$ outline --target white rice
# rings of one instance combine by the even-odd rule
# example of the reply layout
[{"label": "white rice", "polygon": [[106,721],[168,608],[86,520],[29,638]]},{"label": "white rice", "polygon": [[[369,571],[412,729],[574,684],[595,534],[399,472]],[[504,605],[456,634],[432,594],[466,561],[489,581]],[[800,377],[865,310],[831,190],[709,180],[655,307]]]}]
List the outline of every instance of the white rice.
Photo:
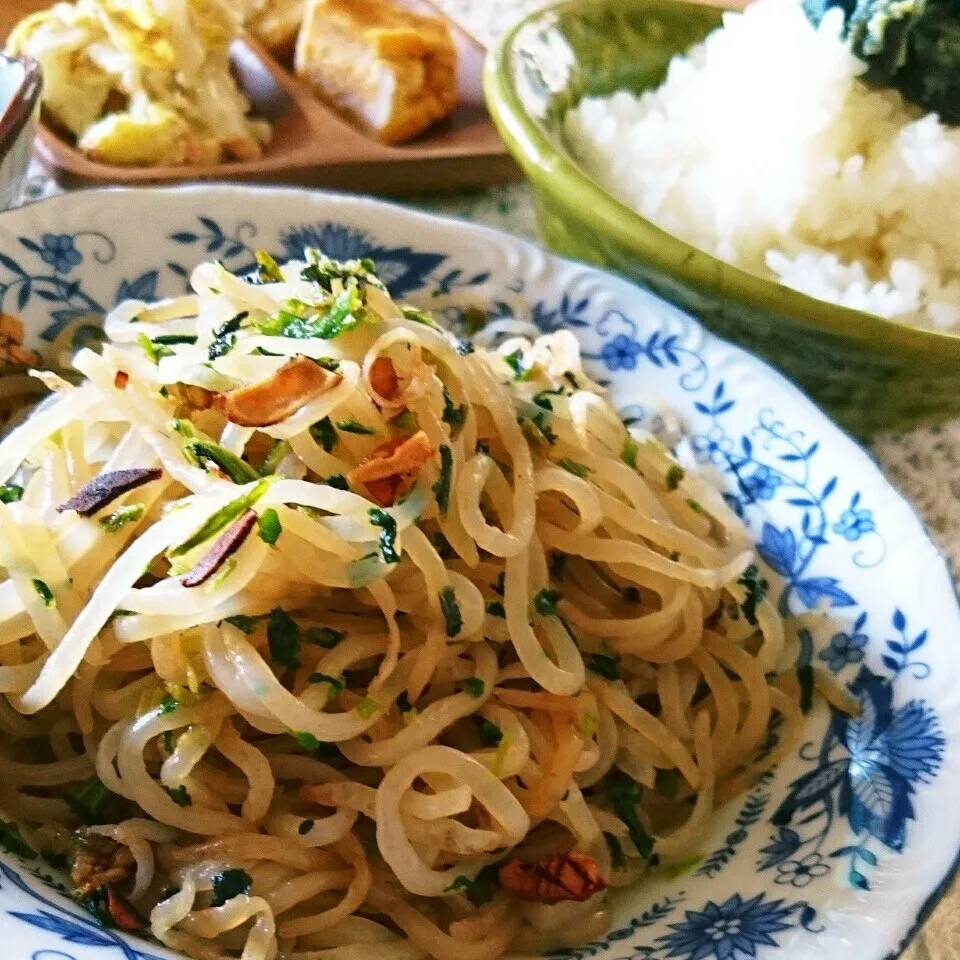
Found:
[{"label": "white rice", "polygon": [[572,153],[606,189],[666,230],[722,258],[818,298],[920,326],[960,331],[960,129],[942,126],[935,114],[923,115],[894,92],[871,89],[857,79],[863,68],[840,38],[842,12],[832,9],[817,30],[807,21],[797,0],[758,0],[742,14],[726,13],[723,25],[700,45],[672,61],[664,85],[639,97],[623,90],[608,98],[585,100],[567,115],[565,133]]}]

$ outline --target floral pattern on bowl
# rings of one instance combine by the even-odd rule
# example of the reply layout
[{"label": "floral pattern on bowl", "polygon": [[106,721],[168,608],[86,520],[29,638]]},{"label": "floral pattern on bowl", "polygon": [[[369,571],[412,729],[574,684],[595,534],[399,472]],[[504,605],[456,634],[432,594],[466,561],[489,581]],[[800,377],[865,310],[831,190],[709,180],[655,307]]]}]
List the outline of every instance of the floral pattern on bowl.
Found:
[{"label": "floral pattern on bowl", "polygon": [[[615,900],[612,932],[592,945],[555,953],[556,960],[749,960],[780,955],[877,960],[895,956],[954,869],[960,844],[960,708],[956,649],[960,612],[946,568],[909,506],[892,490],[869,458],[791,385],[756,359],[714,337],[680,311],[618,278],[546,255],[530,244],[468,224],[441,220],[370,200],[288,190],[205,187],[172,191],[93,191],[36,204],[7,215],[0,239],[0,310],[20,314],[34,345],[53,339],[65,324],[129,297],[150,298],[182,292],[194,264],[216,256],[233,270],[250,266],[257,247],[288,257],[304,243],[320,243],[337,256],[373,256],[396,294],[436,311],[454,328],[464,324],[469,308],[483,305],[495,316],[528,320],[544,331],[569,328],[578,334],[592,374],[606,383],[623,416],[662,424],[665,404],[684,422],[689,456],[717,478],[728,502],[748,523],[784,616],[828,610],[830,619],[800,631],[800,669],[814,662],[830,671],[862,706],[853,719],[818,704],[809,715],[802,747],[717,815],[699,857],[663,868]],[[0,933],[16,960],[148,960],[171,956],[164,948],[105,930],[56,890],[57,875],[8,831],[0,830],[7,852],[0,870]],[[92,325],[79,328],[77,338],[95,335]]]}]

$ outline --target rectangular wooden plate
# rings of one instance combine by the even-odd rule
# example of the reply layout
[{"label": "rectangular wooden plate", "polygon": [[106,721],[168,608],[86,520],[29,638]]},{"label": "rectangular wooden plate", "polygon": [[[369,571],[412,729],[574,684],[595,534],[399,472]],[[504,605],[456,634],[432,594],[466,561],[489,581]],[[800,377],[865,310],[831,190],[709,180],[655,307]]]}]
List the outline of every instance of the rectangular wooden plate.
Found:
[{"label": "rectangular wooden plate", "polygon": [[[273,122],[273,136],[261,159],[200,166],[122,167],[92,161],[41,121],[35,150],[62,186],[167,184],[219,180],[308,185],[389,195],[460,189],[517,179],[521,176],[487,114],[481,84],[484,48],[454,23],[450,23],[459,56],[460,101],[450,117],[407,145],[387,146],[368,135],[315,96],[309,86],[252,39],[237,42],[233,51],[234,66],[257,114]],[[6,38],[15,23],[28,13],[50,6],[54,0],[0,0],[0,37]],[[436,8],[419,0],[403,0],[410,8],[437,15]]]}]

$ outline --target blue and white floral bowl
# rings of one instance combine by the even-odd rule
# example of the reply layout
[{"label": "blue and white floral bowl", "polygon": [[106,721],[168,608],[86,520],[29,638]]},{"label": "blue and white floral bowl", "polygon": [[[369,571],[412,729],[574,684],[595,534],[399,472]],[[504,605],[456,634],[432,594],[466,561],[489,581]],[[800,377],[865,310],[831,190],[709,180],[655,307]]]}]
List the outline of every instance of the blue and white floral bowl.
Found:
[{"label": "blue and white floral bowl", "polygon": [[[802,656],[831,671],[862,702],[862,715],[852,720],[820,708],[809,716],[804,743],[793,757],[718,814],[702,857],[680,874],[654,876],[621,898],[613,931],[599,943],[557,955],[559,960],[747,960],[773,957],[882,960],[896,956],[955,871],[960,843],[960,614],[946,567],[914,514],[865,454],[790,384],[758,360],[708,334],[685,314],[619,279],[545,254],[529,244],[495,232],[367,200],[292,190],[202,187],[174,191],[88,192],[50,200],[0,216],[0,310],[21,315],[35,343],[51,339],[70,321],[132,296],[145,299],[182,292],[191,268],[202,259],[219,258],[231,269],[247,267],[257,246],[286,257],[314,244],[336,257],[370,256],[377,260],[394,294],[435,309],[456,325],[467,306],[486,305],[495,315],[528,318],[544,331],[567,327],[578,333],[595,376],[608,381],[612,397],[627,416],[651,414],[657,396],[684,419],[696,458],[725,485],[727,500],[751,525],[761,557],[783,582],[779,605],[788,616],[826,608],[841,626],[803,633]],[[149,960],[172,955],[161,947],[108,931],[42,880],[53,879],[40,860],[0,856],[0,954],[7,960]]]}]

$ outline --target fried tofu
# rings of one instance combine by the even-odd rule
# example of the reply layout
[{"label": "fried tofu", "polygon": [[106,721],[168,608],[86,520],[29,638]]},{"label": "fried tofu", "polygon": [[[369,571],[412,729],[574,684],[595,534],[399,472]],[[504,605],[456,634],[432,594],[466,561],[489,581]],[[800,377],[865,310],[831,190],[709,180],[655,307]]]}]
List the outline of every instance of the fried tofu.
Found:
[{"label": "fried tofu", "polygon": [[245,25],[248,31],[274,54],[282,59],[292,56],[303,18],[304,10],[304,0],[255,0],[247,15]]},{"label": "fried tofu", "polygon": [[396,144],[412,139],[451,112],[458,98],[456,51],[448,26],[442,19],[417,15],[385,0],[308,0],[296,52],[295,65],[297,73],[306,79],[322,98],[356,118],[361,124],[385,143]]}]

